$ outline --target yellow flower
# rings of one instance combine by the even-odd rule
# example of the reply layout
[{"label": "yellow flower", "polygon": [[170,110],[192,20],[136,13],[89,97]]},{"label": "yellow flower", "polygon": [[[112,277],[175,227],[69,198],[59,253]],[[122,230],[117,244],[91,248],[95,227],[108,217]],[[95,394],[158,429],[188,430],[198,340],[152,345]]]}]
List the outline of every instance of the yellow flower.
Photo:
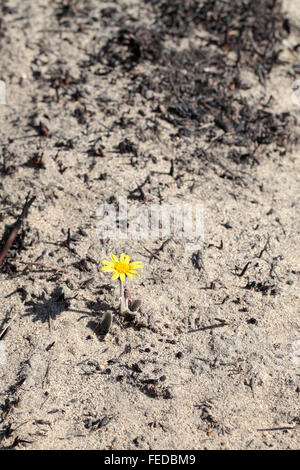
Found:
[{"label": "yellow flower", "polygon": [[120,257],[120,262],[114,254],[110,254],[111,261],[103,260],[102,262],[105,266],[101,268],[102,271],[107,272],[113,273],[112,281],[117,279],[120,278],[121,282],[125,282],[126,275],[131,278],[134,278],[133,274],[139,274],[136,270],[144,267],[140,261],[132,262],[130,264],[130,256],[122,253]]}]

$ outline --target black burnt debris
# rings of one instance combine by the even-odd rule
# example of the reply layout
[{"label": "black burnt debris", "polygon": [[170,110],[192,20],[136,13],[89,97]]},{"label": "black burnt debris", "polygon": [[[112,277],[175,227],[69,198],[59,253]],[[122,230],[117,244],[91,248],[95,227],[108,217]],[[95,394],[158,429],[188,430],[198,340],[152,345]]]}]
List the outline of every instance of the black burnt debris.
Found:
[{"label": "black burnt debris", "polygon": [[[292,295],[285,285],[292,286],[300,271],[290,270],[284,279],[283,237],[291,236],[288,221],[290,206],[282,214],[276,201],[283,192],[281,188],[271,193],[259,176],[263,159],[278,159],[278,168],[286,157],[289,140],[294,139],[291,114],[276,109],[268,81],[272,72],[280,65],[279,52],[292,27],[283,15],[280,0],[141,0],[137,2],[88,0],[48,2],[43,31],[36,20],[40,6],[24,16],[20,10],[22,3],[13,8],[4,0],[0,6],[0,43],[4,58],[15,57],[10,24],[23,39],[22,47],[30,49],[24,79],[12,62],[3,73],[24,100],[24,107],[14,109],[0,146],[0,274],[9,287],[5,296],[18,306],[17,326],[13,329],[14,312],[10,311],[0,325],[0,339],[13,340],[19,325],[25,325],[20,354],[21,361],[0,402],[0,447],[3,440],[7,449],[25,446],[40,434],[18,432],[29,416],[14,412],[40,373],[30,362],[36,344],[42,344],[44,370],[40,379],[39,415],[30,424],[50,427],[47,415],[55,422],[55,413],[66,413],[51,402],[61,365],[59,356],[62,347],[66,351],[61,380],[69,372],[89,394],[96,379],[109,392],[114,385],[123,393],[142,394],[142,399],[177,404],[184,387],[199,383],[198,373],[220,386],[235,380],[254,396],[251,368],[258,368],[267,356],[245,356],[253,333],[262,334],[277,301],[284,292],[282,304]],[[114,305],[117,295],[114,283],[102,284],[99,253],[108,252],[115,241],[96,238],[96,207],[104,202],[118,209],[118,193],[124,191],[130,206],[182,200],[206,197],[204,181],[210,183],[217,196],[210,201],[211,206],[223,203],[223,186],[244,215],[254,204],[262,206],[254,213],[246,232],[244,218],[231,213],[229,203],[224,212],[212,211],[215,232],[201,250],[196,249],[184,256],[177,240],[172,237],[141,245],[136,254],[149,260],[146,280],[140,282],[139,290],[149,292],[149,310],[138,297],[129,304],[130,312],[122,319]],[[204,431],[208,436],[230,434],[230,427],[222,423],[217,403],[213,405],[209,396],[202,396],[199,411],[195,432]],[[104,433],[110,429],[110,422],[118,418],[121,400],[114,415],[106,409],[93,411],[80,420],[83,439],[94,431]],[[263,369],[276,381],[283,368],[270,355],[270,365],[263,363]],[[78,364],[74,350],[86,340],[90,342],[77,353],[86,357]],[[47,340],[34,343],[35,332],[43,331]],[[241,354],[235,346],[236,331],[241,339]],[[264,206],[257,195],[259,191],[267,195]],[[66,344],[57,340],[57,332],[66,338]],[[185,301],[180,291],[188,290],[189,299]],[[234,416],[228,405],[226,420]],[[139,436],[132,441],[137,447],[142,440]],[[184,281],[177,288],[178,272]],[[248,185],[247,195],[241,190]],[[26,378],[35,373],[33,381]]]},{"label": "black burnt debris", "polygon": [[[243,72],[247,71],[257,78],[257,85],[263,85],[266,77],[277,63],[281,40],[288,35],[286,21],[282,15],[279,2],[275,0],[270,1],[254,0],[222,2],[212,0],[204,1],[183,1],[143,0],[154,20],[150,30],[140,22],[131,26],[129,20],[127,26],[114,14],[111,21],[116,20],[116,31],[101,48],[89,54],[90,60],[83,65],[91,67],[100,65],[104,75],[120,69],[128,76],[127,91],[132,96],[138,94],[147,99],[153,100],[154,125],[151,129],[159,134],[159,122],[167,121],[176,128],[170,138],[192,137],[196,143],[204,138],[207,143],[205,148],[201,147],[191,155],[177,156],[175,161],[179,169],[194,172],[216,158],[216,144],[224,157],[237,164],[259,164],[260,147],[274,144],[279,147],[285,144],[289,135],[288,126],[291,119],[288,113],[272,113],[267,103],[250,104],[241,92],[251,89],[252,84],[245,80]],[[123,127],[131,124],[122,120],[117,125]],[[188,36],[189,42],[182,42]],[[99,67],[94,71],[99,75]],[[147,138],[142,134],[141,139]],[[141,108],[140,115],[144,114]]]}]

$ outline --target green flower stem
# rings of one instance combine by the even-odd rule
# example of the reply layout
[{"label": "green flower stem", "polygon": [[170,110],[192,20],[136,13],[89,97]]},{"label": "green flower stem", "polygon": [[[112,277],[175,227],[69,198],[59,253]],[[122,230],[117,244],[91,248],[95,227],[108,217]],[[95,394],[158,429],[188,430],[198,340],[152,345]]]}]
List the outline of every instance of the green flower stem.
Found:
[{"label": "green flower stem", "polygon": [[121,315],[125,315],[127,311],[125,298],[124,295],[124,281],[123,283],[120,279],[120,313]]},{"label": "green flower stem", "polygon": [[124,284],[120,279],[120,298],[123,299],[124,299]]}]

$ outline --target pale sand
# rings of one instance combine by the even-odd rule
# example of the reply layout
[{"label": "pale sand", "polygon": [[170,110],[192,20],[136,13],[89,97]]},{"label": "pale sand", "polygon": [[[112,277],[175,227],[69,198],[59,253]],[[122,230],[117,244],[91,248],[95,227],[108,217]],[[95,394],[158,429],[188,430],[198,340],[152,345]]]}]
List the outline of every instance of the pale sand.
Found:
[{"label": "pale sand", "polygon": [[[263,147],[258,152],[259,165],[237,165],[230,161],[222,161],[226,168],[242,179],[221,178],[222,168],[210,163],[198,175],[184,174],[180,182],[168,174],[171,159],[195,150],[193,139],[188,137],[171,141],[168,134],[177,132],[173,125],[161,120],[159,136],[146,129],[146,117],[153,118],[155,96],[128,96],[126,89],[132,82],[133,73],[146,71],[149,64],[143,63],[127,74],[118,68],[106,76],[93,73],[100,65],[81,69],[77,63],[89,60],[84,50],[102,46],[117,26],[108,24],[100,30],[93,24],[83,33],[46,32],[58,28],[54,1],[7,2],[17,9],[4,17],[6,28],[0,40],[0,78],[6,82],[8,106],[0,105],[0,141],[18,170],[10,175],[1,175],[1,236],[6,225],[15,222],[29,191],[38,195],[25,223],[25,248],[13,259],[20,275],[1,274],[0,320],[10,327],[2,341],[6,350],[6,361],[0,365],[0,446],[33,449],[293,449],[299,448],[299,436],[300,350],[299,293],[299,145],[297,139],[300,107],[292,102],[292,84],[297,78],[292,66],[300,62],[295,46],[299,41],[300,15],[299,1],[286,0],[283,6],[292,26],[291,35],[281,44],[281,64],[274,67],[263,87],[251,71],[243,71],[252,88],[240,92],[252,105],[266,103],[272,94],[272,113],[290,112],[295,123],[290,129],[291,138],[287,148]],[[112,240],[102,246],[96,232],[98,206],[112,197],[125,194],[145,181],[151,170],[165,174],[153,174],[144,189],[148,202],[158,203],[160,193],[166,203],[201,202],[205,209],[205,245],[201,251],[202,267],[199,271],[191,262],[192,252],[185,251],[183,242],[171,240],[159,254],[159,259],[149,260],[149,252],[159,247],[163,241],[131,242]],[[150,328],[124,327],[115,312],[112,329],[103,342],[95,334],[94,325],[105,309],[118,304],[118,285],[99,270],[100,260],[123,250],[144,263],[145,267],[132,285],[133,295],[143,298],[139,321]],[[87,93],[79,104],[63,95],[61,103],[55,102],[55,89],[49,87],[49,74],[60,67],[78,79],[81,72],[89,78],[86,85],[77,85]],[[137,15],[139,7],[142,24],[151,24],[150,6],[141,2],[117,1],[118,15],[125,6],[124,14]],[[126,137],[136,144],[139,155],[136,167],[130,165],[130,157],[115,152],[115,146]],[[89,141],[101,136],[105,157],[88,157]],[[38,152],[44,152],[45,169],[36,170],[24,164]],[[29,126],[31,116],[35,124],[43,123],[49,127],[52,138],[34,137],[37,131]],[[82,103],[86,104],[88,125],[81,125],[72,114]],[[70,244],[75,253],[56,243],[66,240],[69,227],[73,236],[82,228],[79,240]],[[126,128],[116,125],[109,134],[105,130],[122,117],[135,123]],[[85,3],[94,8],[93,14],[99,16],[99,6],[110,7],[114,3],[90,1]],[[253,283],[271,286],[266,292],[242,288]],[[74,139],[74,148],[55,147],[55,143]],[[73,264],[87,257],[88,271],[81,270]],[[42,265],[30,266],[27,273],[21,274],[27,263],[36,261]],[[44,80],[33,79],[33,72],[40,71]],[[31,18],[8,22],[29,13]],[[222,148],[216,147],[216,156],[222,157]],[[236,276],[249,263],[243,276]],[[61,298],[60,287],[69,304]],[[87,19],[79,16],[78,24]],[[145,116],[136,113],[143,108]],[[187,46],[184,38],[179,45]],[[218,319],[227,320],[223,326]],[[181,171],[175,167],[175,176]]]}]

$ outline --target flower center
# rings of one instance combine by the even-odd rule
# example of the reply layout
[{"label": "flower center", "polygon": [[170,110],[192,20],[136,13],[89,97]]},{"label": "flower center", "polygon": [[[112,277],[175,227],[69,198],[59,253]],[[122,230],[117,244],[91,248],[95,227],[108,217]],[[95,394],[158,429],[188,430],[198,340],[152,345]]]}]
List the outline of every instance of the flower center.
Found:
[{"label": "flower center", "polygon": [[126,274],[129,270],[129,265],[127,263],[123,263],[119,262],[115,264],[115,268],[119,273],[123,273]]}]

